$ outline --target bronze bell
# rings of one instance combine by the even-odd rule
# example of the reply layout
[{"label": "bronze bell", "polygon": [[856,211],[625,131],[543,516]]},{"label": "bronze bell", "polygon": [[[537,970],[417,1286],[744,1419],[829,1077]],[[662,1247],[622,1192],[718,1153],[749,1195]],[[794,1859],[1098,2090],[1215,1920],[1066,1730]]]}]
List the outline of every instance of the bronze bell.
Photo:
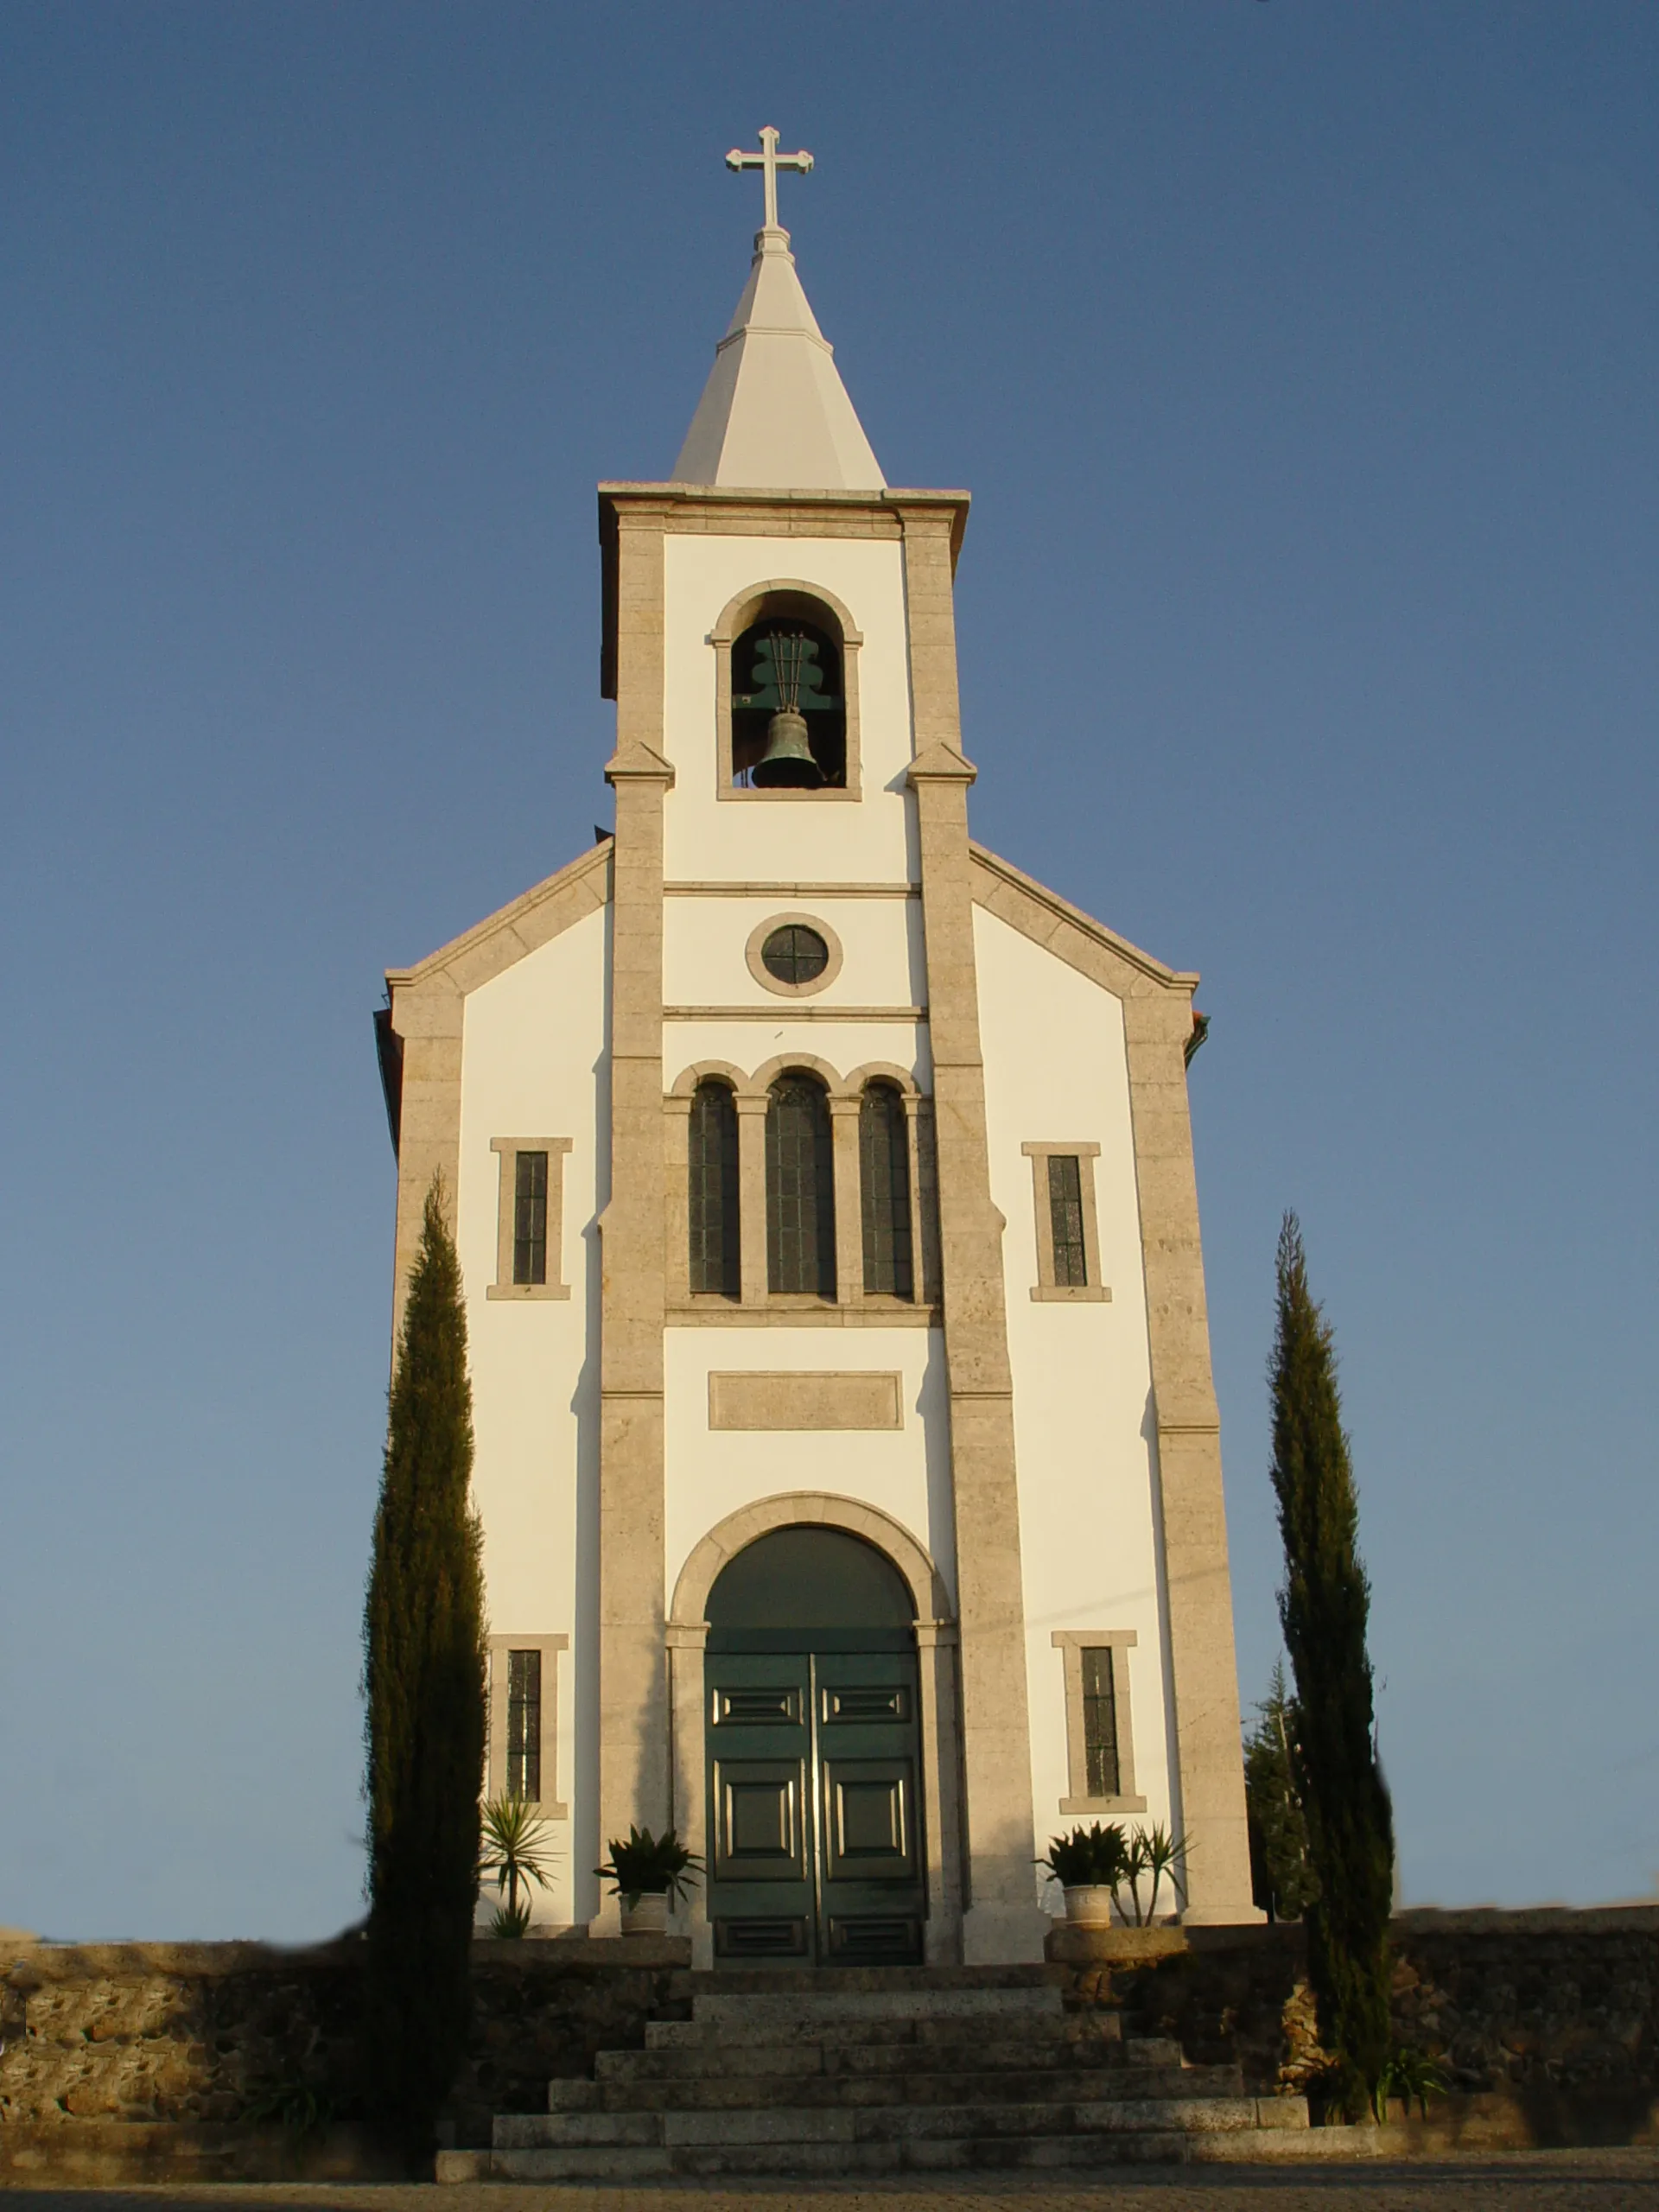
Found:
[{"label": "bronze bell", "polygon": [[810,752],[806,721],[801,714],[786,708],[771,715],[766,752],[752,770],[752,784],[761,788],[817,789],[824,783],[823,774]]}]

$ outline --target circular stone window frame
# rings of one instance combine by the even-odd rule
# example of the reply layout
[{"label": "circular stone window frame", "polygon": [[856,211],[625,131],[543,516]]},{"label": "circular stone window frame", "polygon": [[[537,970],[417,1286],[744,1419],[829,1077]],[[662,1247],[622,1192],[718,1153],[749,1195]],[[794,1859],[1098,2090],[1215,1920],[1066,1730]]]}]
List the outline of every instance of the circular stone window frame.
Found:
[{"label": "circular stone window frame", "polygon": [[[844,960],[843,949],[836,932],[818,916],[803,912],[789,912],[771,915],[752,931],[747,943],[745,957],[751,975],[768,993],[788,998],[804,998],[816,995],[829,988],[838,977]],[[766,940],[777,931],[791,925],[809,928],[823,940],[829,955],[824,969],[817,977],[795,983],[781,981],[766,970],[761,951]]]}]

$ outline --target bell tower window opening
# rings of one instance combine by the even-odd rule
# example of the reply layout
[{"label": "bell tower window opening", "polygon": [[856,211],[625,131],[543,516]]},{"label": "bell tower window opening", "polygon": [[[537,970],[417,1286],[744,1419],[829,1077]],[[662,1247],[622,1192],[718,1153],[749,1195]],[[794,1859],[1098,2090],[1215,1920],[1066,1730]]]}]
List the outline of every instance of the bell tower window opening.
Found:
[{"label": "bell tower window opening", "polygon": [[731,750],[733,785],[740,787],[792,790],[845,789],[847,779],[847,723],[841,649],[829,628],[785,613],[764,616],[744,631],[731,648]]},{"label": "bell tower window opening", "polygon": [[914,1296],[908,1131],[903,1099],[889,1083],[871,1083],[864,1091],[858,1116],[864,1291],[909,1300]]},{"label": "bell tower window opening", "polygon": [[834,1300],[836,1291],[833,1144],[827,1097],[821,1083],[804,1073],[789,1073],[772,1084],[769,1096],[765,1133],[768,1285],[772,1294],[805,1294]]},{"label": "bell tower window opening", "polygon": [[694,1294],[719,1295],[735,1301],[740,1296],[741,1269],[738,1125],[732,1093],[724,1083],[706,1080],[699,1084],[693,1097],[689,1137],[689,1179],[690,1288]]}]

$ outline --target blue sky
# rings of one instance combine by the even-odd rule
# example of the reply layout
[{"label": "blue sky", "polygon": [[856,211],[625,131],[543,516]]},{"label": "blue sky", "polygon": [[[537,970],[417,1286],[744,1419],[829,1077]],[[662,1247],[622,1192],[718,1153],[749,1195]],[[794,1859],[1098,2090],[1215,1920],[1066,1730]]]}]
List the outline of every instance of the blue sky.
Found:
[{"label": "blue sky", "polygon": [[1659,15],[1649,4],[1174,0],[1080,6],[238,4],[16,0],[0,20],[0,925],[5,930],[0,1522],[0,1920],[66,1935],[308,1936],[359,1908],[358,1621],[384,1410],[393,1174],[369,1037],[381,980],[572,857],[607,818],[594,482],[667,473],[744,275],[760,189],[721,159],[770,120],[818,167],[781,187],[803,276],[889,480],[975,492],[957,595],[976,834],[1203,984],[1214,1028],[1192,1080],[1246,1700],[1261,1694],[1277,1646],[1264,1384],[1276,1224],[1294,1205],[1342,1351],[1406,1897],[1441,1903],[1639,1895],[1659,1878],[1653,836],[1659,570]]}]

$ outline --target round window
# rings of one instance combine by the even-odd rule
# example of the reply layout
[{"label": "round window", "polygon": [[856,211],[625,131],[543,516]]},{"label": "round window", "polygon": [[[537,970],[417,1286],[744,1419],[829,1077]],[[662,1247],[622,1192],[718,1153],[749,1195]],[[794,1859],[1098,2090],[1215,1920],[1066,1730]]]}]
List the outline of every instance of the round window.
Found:
[{"label": "round window", "polygon": [[780,983],[797,986],[814,981],[824,973],[830,957],[828,944],[817,931],[801,925],[786,925],[770,932],[761,946],[761,961],[768,974]]}]

